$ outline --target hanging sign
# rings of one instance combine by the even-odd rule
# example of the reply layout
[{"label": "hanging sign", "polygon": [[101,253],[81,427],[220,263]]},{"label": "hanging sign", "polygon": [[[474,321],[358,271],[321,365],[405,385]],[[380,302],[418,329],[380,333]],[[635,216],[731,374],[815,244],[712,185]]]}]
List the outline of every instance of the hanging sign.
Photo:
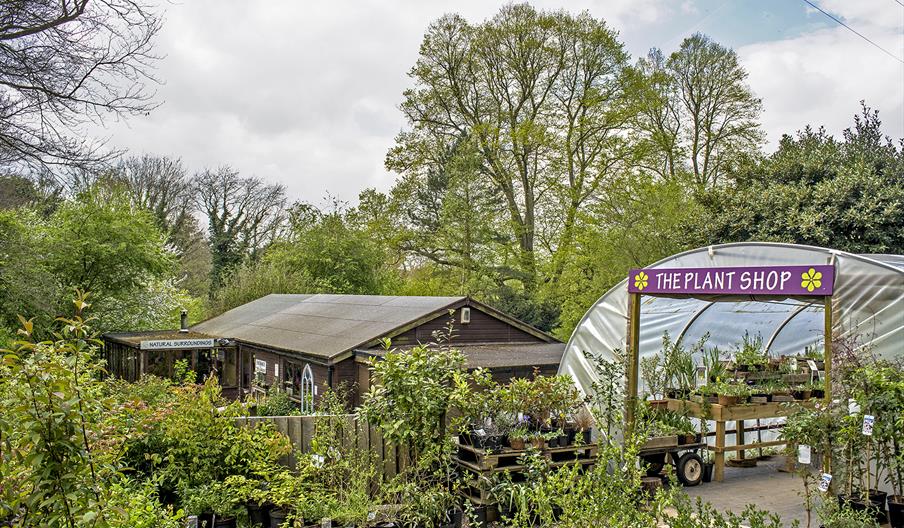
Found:
[{"label": "hanging sign", "polygon": [[832,479],[832,474],[822,473],[818,487],[819,491],[824,493],[828,492]]},{"label": "hanging sign", "polygon": [[807,465],[811,463],[811,447],[808,445],[802,445],[804,444],[798,446],[798,462],[801,464]]},{"label": "hanging sign", "polygon": [[140,342],[140,350],[163,350],[184,349],[207,348],[214,348],[214,339],[209,339],[185,339],[163,340],[145,340]]},{"label": "hanging sign", "polygon": [[824,296],[832,294],[834,285],[834,265],[813,265],[807,266],[676,268],[671,269],[663,268],[631,269],[628,279],[628,291],[632,293],[655,294],[737,295]]},{"label": "hanging sign", "polygon": [[875,417],[872,415],[865,415],[863,418],[862,430],[862,434],[866,436],[872,436],[874,427]]}]

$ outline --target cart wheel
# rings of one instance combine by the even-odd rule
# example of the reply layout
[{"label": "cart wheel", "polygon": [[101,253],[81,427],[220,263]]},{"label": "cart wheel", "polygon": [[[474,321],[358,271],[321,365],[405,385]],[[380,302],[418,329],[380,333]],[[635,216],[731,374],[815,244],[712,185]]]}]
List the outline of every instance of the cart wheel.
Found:
[{"label": "cart wheel", "polygon": [[647,475],[652,477],[653,476],[659,476],[665,464],[656,462],[658,463],[649,463],[647,470]]},{"label": "cart wheel", "polygon": [[702,477],[703,464],[700,456],[693,452],[689,452],[682,455],[677,462],[677,477],[684,485],[689,487],[698,485],[701,481]]},{"label": "cart wheel", "polygon": [[645,455],[641,457],[644,463],[648,464],[647,475],[650,476],[658,476],[661,472],[664,466],[666,458],[666,454],[657,454],[653,455]]}]

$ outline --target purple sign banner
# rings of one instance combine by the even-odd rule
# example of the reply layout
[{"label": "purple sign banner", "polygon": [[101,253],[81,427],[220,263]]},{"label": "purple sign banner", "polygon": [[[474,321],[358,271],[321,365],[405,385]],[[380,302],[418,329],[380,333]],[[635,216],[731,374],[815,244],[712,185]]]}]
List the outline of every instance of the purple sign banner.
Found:
[{"label": "purple sign banner", "polygon": [[654,294],[689,294],[712,295],[729,294],[744,295],[812,296],[825,296],[833,294],[834,282],[834,265],[812,265],[808,266],[739,267],[689,268],[665,269],[667,268],[631,269],[628,279],[628,289],[629,293]]}]

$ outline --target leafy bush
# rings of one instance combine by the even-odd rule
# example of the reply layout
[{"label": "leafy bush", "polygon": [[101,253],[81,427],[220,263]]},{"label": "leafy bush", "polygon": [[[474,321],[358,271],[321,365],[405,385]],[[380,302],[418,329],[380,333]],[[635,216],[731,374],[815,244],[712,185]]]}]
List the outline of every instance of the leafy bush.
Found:
[{"label": "leafy bush", "polygon": [[275,388],[271,388],[266,395],[258,400],[256,409],[259,416],[279,416],[300,415],[300,405],[292,400],[287,392]]},{"label": "leafy bush", "polygon": [[387,352],[382,360],[371,362],[372,378],[381,380],[365,395],[361,412],[368,422],[381,428],[386,439],[399,445],[410,445],[415,455],[425,451],[430,445],[438,443],[443,439],[445,431],[444,421],[454,391],[456,377],[461,375],[466,360],[460,352],[445,348],[421,345],[406,351],[392,350]]}]

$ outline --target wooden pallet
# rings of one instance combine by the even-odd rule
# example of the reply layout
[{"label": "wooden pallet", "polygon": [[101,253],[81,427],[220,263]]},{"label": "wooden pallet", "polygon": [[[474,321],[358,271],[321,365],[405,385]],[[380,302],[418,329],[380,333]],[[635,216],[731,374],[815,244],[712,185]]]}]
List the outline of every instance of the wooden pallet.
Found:
[{"label": "wooden pallet", "polygon": [[[515,480],[522,478],[525,467],[518,459],[530,451],[505,448],[493,452],[458,443],[458,455],[452,458],[464,472],[460,494],[485,513],[487,522],[498,520],[497,503],[489,488],[492,476],[505,472],[509,474],[508,478]],[[595,463],[598,447],[594,444],[581,446],[573,445],[564,447],[546,448],[534,451],[545,458],[550,467],[557,468],[576,464],[586,468]]]},{"label": "wooden pallet", "polygon": [[[477,472],[519,471],[525,469],[519,459],[529,451],[506,448],[491,452],[468,445],[457,444],[458,454],[452,458],[461,466]],[[540,455],[547,459],[553,467],[559,466],[571,463],[579,463],[583,464],[592,463],[595,458],[597,450],[597,445],[587,445],[581,446],[571,445],[571,446],[552,448],[545,448],[538,451]]]}]

